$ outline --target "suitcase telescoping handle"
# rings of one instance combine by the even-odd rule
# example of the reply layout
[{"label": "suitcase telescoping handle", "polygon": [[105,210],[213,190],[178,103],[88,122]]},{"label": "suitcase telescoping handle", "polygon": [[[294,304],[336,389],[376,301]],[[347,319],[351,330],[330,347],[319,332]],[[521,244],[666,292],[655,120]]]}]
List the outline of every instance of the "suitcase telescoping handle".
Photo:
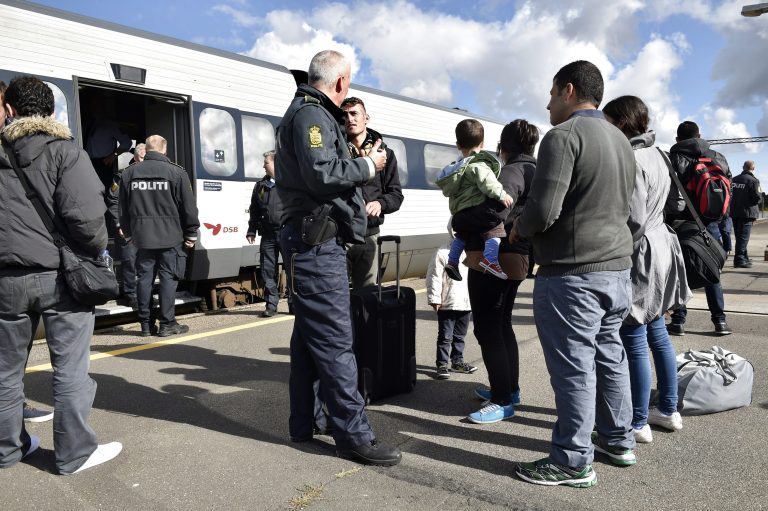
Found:
[{"label": "suitcase telescoping handle", "polygon": [[400,248],[401,238],[397,235],[387,235],[383,236],[379,236],[377,240],[378,254],[377,258],[378,262],[377,277],[378,275],[378,298],[380,303],[382,299],[382,277],[383,277],[381,269],[383,257],[382,250],[382,243],[387,242],[395,242],[396,246],[396,295],[399,300],[400,296]]}]

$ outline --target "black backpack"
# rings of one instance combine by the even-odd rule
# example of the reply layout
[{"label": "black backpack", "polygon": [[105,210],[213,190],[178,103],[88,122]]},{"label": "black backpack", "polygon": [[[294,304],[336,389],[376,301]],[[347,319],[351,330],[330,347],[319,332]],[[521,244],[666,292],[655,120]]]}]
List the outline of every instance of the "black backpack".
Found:
[{"label": "black backpack", "polygon": [[690,164],[685,174],[687,178],[685,188],[702,220],[707,223],[720,221],[727,213],[731,198],[731,181],[718,163],[712,157],[699,157]]}]

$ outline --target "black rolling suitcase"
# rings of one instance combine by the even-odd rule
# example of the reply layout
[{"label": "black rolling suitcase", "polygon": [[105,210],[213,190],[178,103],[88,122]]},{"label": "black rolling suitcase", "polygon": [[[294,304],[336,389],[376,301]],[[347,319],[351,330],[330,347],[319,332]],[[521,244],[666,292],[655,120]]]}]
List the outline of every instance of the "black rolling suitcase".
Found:
[{"label": "black rolling suitcase", "polygon": [[[351,291],[350,302],[354,336],[354,350],[358,366],[359,390],[366,403],[403,392],[409,392],[414,388],[416,381],[415,338],[415,293],[413,289],[400,286],[400,236],[380,236],[378,240],[377,253],[378,285]],[[381,287],[382,242],[393,241],[397,244],[396,265],[397,277],[396,286]]]}]

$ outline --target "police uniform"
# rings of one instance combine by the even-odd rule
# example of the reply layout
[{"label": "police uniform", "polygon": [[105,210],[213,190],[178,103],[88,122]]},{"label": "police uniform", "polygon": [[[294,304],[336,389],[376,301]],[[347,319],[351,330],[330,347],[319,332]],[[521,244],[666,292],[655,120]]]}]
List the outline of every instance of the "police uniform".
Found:
[{"label": "police uniform", "polygon": [[[293,305],[296,316],[291,342],[290,407],[289,430],[292,441],[312,439],[315,412],[314,381],[319,379],[337,449],[347,449],[369,443],[374,439],[357,386],[358,378],[356,361],[353,353],[349,293],[344,243],[362,243],[366,234],[366,214],[360,187],[376,174],[370,158],[351,159],[340,122],[343,112],[325,94],[308,85],[300,85],[277,130],[276,167],[277,188],[283,207],[280,243],[293,295]],[[338,232],[314,241],[314,245],[302,241],[303,218],[314,219],[318,212],[329,210]]]},{"label": "police uniform", "polygon": [[183,241],[196,241],[199,226],[198,211],[189,178],[183,168],[174,164],[164,155],[155,151],[148,151],[144,161],[126,168],[122,175],[122,184],[119,189],[120,222],[126,241],[133,243],[138,250],[137,257],[138,284],[137,288],[138,314],[143,329],[149,324],[151,292],[155,273],[160,277],[160,329],[176,325],[174,303],[177,283],[184,275],[186,264],[186,254],[183,248]]},{"label": "police uniform", "polygon": [[261,235],[260,246],[260,264],[262,277],[265,283],[265,299],[267,303],[266,311],[276,311],[279,299],[278,288],[278,273],[277,269],[279,250],[279,242],[277,238],[279,231],[282,212],[282,206],[275,185],[275,179],[267,176],[257,182],[252,193],[249,223],[247,235],[254,236],[257,232]]},{"label": "police uniform", "polygon": [[108,225],[115,225],[115,247],[113,257],[121,261],[121,284],[122,286],[121,297],[118,302],[135,308],[137,306],[136,291],[136,263],[137,251],[135,245],[127,242],[124,237],[118,235],[117,232],[120,228],[119,209],[119,189],[122,177],[122,170],[119,170],[114,176],[112,185],[107,191],[105,198],[107,209],[106,219]]}]

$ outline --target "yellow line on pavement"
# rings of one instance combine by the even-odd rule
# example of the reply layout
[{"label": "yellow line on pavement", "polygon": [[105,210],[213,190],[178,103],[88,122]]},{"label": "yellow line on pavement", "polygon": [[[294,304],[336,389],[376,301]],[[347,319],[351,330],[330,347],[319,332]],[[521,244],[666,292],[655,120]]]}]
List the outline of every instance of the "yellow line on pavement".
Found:
[{"label": "yellow line on pavement", "polygon": [[[110,351],[95,353],[90,356],[91,361],[162,347],[186,342],[203,338],[217,336],[221,335],[282,322],[292,320],[292,316],[288,315],[244,324],[180,337],[171,339],[142,344]],[[49,363],[27,367],[26,373],[32,373],[46,371],[52,369],[52,365]],[[416,294],[426,292],[426,289],[420,289],[415,291]]]}]

